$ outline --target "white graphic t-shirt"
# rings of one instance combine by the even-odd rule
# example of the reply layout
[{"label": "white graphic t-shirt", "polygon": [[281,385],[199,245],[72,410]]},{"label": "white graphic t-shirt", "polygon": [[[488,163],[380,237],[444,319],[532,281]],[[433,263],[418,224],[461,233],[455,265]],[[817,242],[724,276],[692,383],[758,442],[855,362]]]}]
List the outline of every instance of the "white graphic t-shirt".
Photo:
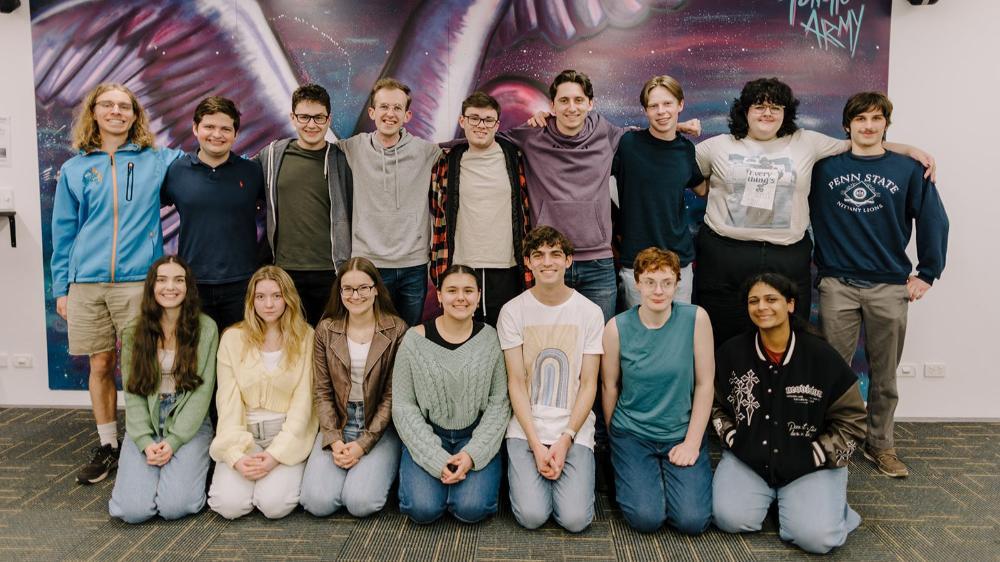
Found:
[{"label": "white graphic t-shirt", "polygon": [[[502,309],[498,321],[498,333],[502,350],[507,350],[521,346],[527,378],[525,382],[528,389],[535,431],[540,441],[547,446],[554,443],[567,426],[579,391],[583,357],[586,354],[602,355],[603,315],[599,307],[576,291],[563,303],[557,306],[548,306],[539,302],[529,290],[508,302]],[[595,416],[592,411],[576,435],[575,443],[594,449]],[[527,438],[515,415],[509,422],[506,438]]]},{"label": "white graphic t-shirt", "polygon": [[710,189],[706,208],[705,223],[720,235],[739,240],[764,241],[781,245],[789,245],[801,240],[809,223],[808,199],[813,165],[820,159],[843,152],[846,147],[846,142],[817,132],[800,129],[793,134],[768,141],[757,141],[748,137],[738,140],[729,134],[712,137],[696,146],[697,160],[702,173],[709,178]]}]

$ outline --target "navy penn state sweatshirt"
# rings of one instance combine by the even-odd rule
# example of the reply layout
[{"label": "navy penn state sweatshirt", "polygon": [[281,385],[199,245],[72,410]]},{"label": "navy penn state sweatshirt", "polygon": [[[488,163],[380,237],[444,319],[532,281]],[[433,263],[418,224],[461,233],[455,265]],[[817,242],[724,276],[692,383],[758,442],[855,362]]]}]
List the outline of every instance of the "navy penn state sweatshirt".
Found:
[{"label": "navy penn state sweatshirt", "polygon": [[858,156],[849,152],[823,159],[814,166],[809,202],[810,214],[815,241],[815,260],[820,276],[854,279],[877,283],[904,284],[914,268],[906,251],[915,223],[918,264],[916,270],[919,278],[930,284],[940,276],[945,266],[949,222],[938,192],[933,182],[923,177],[924,169],[920,163],[906,156],[887,151],[883,155],[871,157]]}]

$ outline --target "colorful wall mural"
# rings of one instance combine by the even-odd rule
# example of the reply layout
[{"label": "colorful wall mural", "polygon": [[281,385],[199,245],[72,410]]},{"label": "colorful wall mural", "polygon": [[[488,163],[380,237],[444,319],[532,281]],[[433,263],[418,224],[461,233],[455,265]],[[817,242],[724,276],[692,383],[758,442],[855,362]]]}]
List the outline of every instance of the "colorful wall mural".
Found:
[{"label": "colorful wall mural", "polygon": [[[370,128],[365,108],[369,87],[381,76],[396,76],[414,89],[412,133],[437,142],[454,138],[461,99],[476,88],[495,94],[503,106],[502,129],[518,124],[534,111],[547,108],[546,84],[561,70],[572,67],[593,77],[596,109],[618,124],[646,125],[638,99],[640,87],[649,76],[667,73],[679,79],[686,91],[684,118],[700,118],[706,136],[725,132],[729,103],[748,79],[776,75],[790,84],[801,101],[799,125],[840,137],[840,113],[846,96],[863,89],[886,90],[891,3],[880,0],[415,0],[375,1],[313,0],[117,0],[40,0],[31,2],[46,284],[49,385],[53,390],[86,388],[86,358],[67,356],[66,324],[55,312],[49,272],[51,209],[59,166],[71,155],[68,138],[75,106],[91,87],[106,80],[130,85],[150,113],[159,144],[193,149],[190,118],[199,99],[215,93],[235,99],[244,116],[236,150],[250,156],[271,139],[295,134],[288,119],[291,92],[299,83],[316,82],[329,89],[333,103],[331,135],[344,137]],[[173,243],[178,223],[170,208],[162,211],[168,247]],[[701,203],[692,197],[688,205],[695,216]],[[863,353],[854,367],[864,373]]]}]

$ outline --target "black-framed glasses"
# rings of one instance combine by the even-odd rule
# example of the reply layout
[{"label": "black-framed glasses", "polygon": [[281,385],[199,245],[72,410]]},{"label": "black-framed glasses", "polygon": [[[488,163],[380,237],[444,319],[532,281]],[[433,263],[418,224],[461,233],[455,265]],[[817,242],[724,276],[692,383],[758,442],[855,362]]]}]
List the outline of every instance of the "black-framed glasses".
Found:
[{"label": "black-framed glasses", "polygon": [[322,125],[328,122],[329,118],[329,115],[323,114],[314,115],[304,114],[294,114],[295,120],[301,124],[308,124],[310,120],[314,122],[318,125]]},{"label": "black-framed glasses", "polygon": [[474,127],[478,126],[481,124],[487,128],[492,128],[497,125],[498,119],[492,117],[488,117],[484,118],[476,115],[462,115],[470,125]]},{"label": "black-framed glasses", "polygon": [[363,285],[358,287],[342,286],[341,289],[341,296],[345,298],[351,298],[355,292],[361,298],[366,298],[370,296],[374,285]]}]

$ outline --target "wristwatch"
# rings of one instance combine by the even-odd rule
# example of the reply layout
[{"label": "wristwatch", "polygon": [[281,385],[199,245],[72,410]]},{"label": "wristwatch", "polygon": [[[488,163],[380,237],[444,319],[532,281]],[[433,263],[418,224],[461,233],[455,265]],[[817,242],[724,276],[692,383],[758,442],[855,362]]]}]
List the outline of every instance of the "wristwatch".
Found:
[{"label": "wristwatch", "polygon": [[573,430],[569,427],[568,426],[564,428],[560,434],[560,437],[562,434],[566,434],[571,438],[571,442],[574,442],[576,437],[577,432]]}]

